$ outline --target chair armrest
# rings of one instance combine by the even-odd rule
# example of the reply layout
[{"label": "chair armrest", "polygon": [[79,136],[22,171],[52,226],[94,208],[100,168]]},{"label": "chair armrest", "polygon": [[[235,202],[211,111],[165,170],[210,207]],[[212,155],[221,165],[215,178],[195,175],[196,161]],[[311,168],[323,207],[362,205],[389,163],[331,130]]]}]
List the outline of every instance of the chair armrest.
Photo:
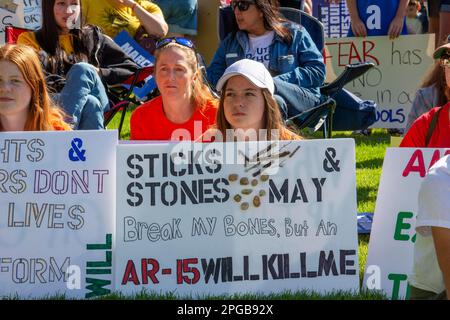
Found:
[{"label": "chair armrest", "polygon": [[348,83],[356,79],[362,75],[370,69],[374,67],[374,64],[371,62],[362,62],[358,63],[346,65],[345,70],[332,82],[328,84],[321,87],[320,90],[321,94],[332,97]]}]

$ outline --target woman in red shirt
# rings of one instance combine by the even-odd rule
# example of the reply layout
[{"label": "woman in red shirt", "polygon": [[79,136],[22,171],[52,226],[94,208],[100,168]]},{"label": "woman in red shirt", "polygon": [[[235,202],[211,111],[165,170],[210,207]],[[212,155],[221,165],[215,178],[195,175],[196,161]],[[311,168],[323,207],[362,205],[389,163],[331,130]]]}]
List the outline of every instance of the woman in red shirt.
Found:
[{"label": "woman in red shirt", "polygon": [[132,114],[130,122],[131,140],[158,140],[163,141],[172,140],[197,140],[210,126],[214,125],[218,103],[205,83],[198,67],[198,62],[193,43],[186,38],[165,38],[158,42],[155,52],[155,79],[161,95],[137,108]]},{"label": "woman in red shirt", "polygon": [[[450,147],[450,102],[447,102],[445,105],[436,107],[425,113],[415,120],[403,139],[399,147],[414,147],[418,148],[423,147],[431,147],[435,148]],[[450,42],[436,49],[434,56],[435,59],[440,59],[440,64],[444,71],[446,86],[444,90],[444,93],[448,100],[450,100]]]},{"label": "woman in red shirt", "polygon": [[5,45],[0,48],[0,85],[0,132],[13,131],[39,131],[62,130],[71,130],[70,126],[64,122],[62,111],[53,104],[48,93],[40,62],[38,56],[32,48],[21,45]]}]

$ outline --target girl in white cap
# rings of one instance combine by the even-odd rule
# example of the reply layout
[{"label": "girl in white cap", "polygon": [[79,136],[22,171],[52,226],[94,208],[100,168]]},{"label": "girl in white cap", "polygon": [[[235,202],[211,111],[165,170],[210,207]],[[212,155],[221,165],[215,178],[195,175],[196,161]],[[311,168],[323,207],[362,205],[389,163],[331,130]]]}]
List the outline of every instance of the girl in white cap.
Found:
[{"label": "girl in white cap", "polygon": [[301,139],[299,136],[289,130],[284,126],[279,108],[273,96],[274,92],[274,83],[270,74],[262,63],[252,60],[244,59],[236,62],[226,69],[223,75],[219,80],[216,87],[221,93],[221,97],[217,113],[216,128],[206,132],[203,137],[203,141],[231,141],[236,140],[240,141],[257,140],[286,140]]}]

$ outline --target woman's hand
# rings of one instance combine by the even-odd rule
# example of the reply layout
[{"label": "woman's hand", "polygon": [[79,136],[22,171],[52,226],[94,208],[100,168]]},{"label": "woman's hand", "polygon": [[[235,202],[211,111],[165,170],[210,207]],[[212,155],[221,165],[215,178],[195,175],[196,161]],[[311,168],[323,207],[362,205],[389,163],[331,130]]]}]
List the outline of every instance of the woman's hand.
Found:
[{"label": "woman's hand", "polygon": [[404,22],[404,16],[396,16],[391,22],[389,27],[388,34],[390,39],[392,39],[397,38],[400,34],[402,30]]},{"label": "woman's hand", "polygon": [[367,32],[366,27],[364,23],[359,17],[351,18],[351,27],[354,35],[358,37],[365,37],[367,36]]}]

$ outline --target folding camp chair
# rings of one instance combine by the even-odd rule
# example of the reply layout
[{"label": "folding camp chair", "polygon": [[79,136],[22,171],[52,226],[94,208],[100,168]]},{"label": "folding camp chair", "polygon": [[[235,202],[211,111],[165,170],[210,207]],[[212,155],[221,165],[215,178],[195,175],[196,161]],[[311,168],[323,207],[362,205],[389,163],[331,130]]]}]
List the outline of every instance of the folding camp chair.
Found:
[{"label": "folding camp chair", "polygon": [[154,70],[154,66],[148,66],[140,69],[133,75],[126,80],[118,86],[111,87],[107,87],[111,108],[104,113],[104,126],[106,127],[111,121],[117,113],[121,112],[121,115],[118,130],[118,134],[120,139],[122,129],[127,111],[128,111],[131,105],[137,105],[141,104],[141,101],[134,98],[133,92],[137,85],[142,83],[152,74]]},{"label": "folding camp chair", "polygon": [[[126,113],[129,108],[132,104],[140,104],[141,102],[133,98],[133,90],[153,73],[153,66],[140,68],[135,74],[130,77],[121,84],[117,86],[107,86],[107,92],[110,103],[110,109],[104,112],[104,127],[106,128],[117,113],[121,112],[121,116],[119,124],[118,133],[120,137]],[[5,43],[11,44],[15,44],[20,34],[32,30],[11,26],[5,26]]]}]

